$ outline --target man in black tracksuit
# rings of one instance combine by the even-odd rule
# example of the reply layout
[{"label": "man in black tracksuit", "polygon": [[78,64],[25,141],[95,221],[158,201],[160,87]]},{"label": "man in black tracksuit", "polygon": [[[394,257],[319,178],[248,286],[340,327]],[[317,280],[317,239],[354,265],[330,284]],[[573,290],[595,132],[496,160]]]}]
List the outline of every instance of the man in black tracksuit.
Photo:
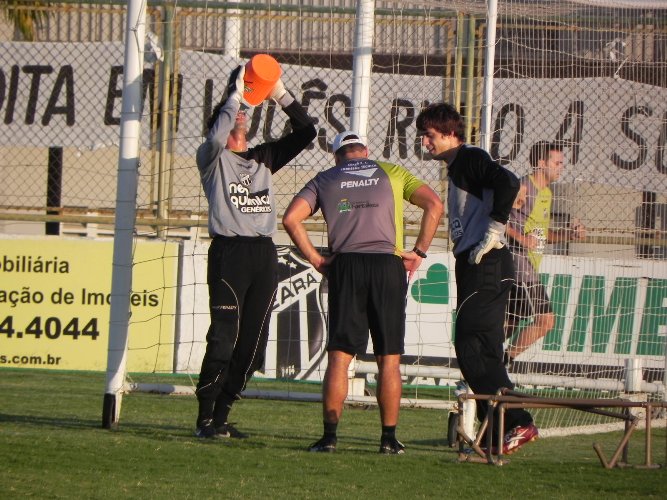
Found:
[{"label": "man in black tracksuit", "polygon": [[198,148],[196,158],[203,188],[209,204],[208,217],[209,234],[213,239],[209,249],[207,277],[211,323],[207,335],[207,345],[196,390],[199,406],[196,435],[203,438],[246,436],[227,422],[230,409],[252,375],[263,364],[269,329],[269,322],[277,285],[277,253],[271,237],[277,228],[275,197],[271,176],[303,151],[316,135],[312,120],[279,80],[269,96],[282,108],[289,118],[292,131],[277,141],[258,145],[248,149],[246,139],[246,114],[241,108],[242,101],[244,66],[239,66],[230,76],[226,100],[217,105],[208,123],[208,133],[204,143]]},{"label": "man in black tracksuit", "polygon": [[[514,271],[511,253],[505,245],[505,228],[513,202],[519,189],[519,182],[516,176],[491,159],[487,152],[479,148],[464,144],[464,124],[459,113],[450,104],[438,103],[426,107],[417,117],[417,126],[422,136],[422,145],[437,159],[447,162],[448,188],[448,214],[455,265],[455,274],[457,290],[457,313],[455,331],[455,347],[458,363],[465,380],[476,394],[495,394],[501,387],[514,388],[503,363],[504,317],[510,290],[514,280]],[[538,432],[529,413],[522,409],[509,409],[505,414],[506,432],[503,445],[503,454],[511,454],[524,444],[537,438]],[[480,421],[486,417],[488,403],[480,401],[477,405],[477,414]]]}]

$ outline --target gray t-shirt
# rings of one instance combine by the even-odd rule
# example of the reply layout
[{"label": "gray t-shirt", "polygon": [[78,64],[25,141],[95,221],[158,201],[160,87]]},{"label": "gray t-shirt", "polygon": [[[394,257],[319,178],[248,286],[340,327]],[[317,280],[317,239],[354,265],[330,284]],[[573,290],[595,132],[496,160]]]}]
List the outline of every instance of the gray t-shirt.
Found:
[{"label": "gray t-shirt", "polygon": [[307,201],[313,214],[320,208],[327,223],[329,248],[332,253],[376,253],[397,254],[403,250],[403,200],[409,200],[414,191],[424,183],[404,168],[398,165],[366,159],[353,159],[318,174],[296,195]]},{"label": "gray t-shirt", "polygon": [[289,116],[292,132],[274,142],[264,143],[240,153],[235,153],[226,148],[227,139],[234,126],[240,103],[235,99],[228,99],[220,112],[214,125],[207,135],[206,140],[197,150],[196,158],[204,191],[209,204],[208,228],[210,236],[270,236],[277,230],[277,223],[272,175],[290,161],[316,137],[316,131],[304,108],[296,101],[282,109]]}]

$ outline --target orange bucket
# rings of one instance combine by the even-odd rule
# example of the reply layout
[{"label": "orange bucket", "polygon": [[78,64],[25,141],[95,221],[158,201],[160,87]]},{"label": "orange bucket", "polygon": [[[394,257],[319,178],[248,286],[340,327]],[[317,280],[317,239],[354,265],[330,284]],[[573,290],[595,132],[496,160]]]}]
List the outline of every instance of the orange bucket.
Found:
[{"label": "orange bucket", "polygon": [[244,91],[243,96],[245,101],[252,106],[256,106],[262,103],[268,96],[281,76],[282,71],[279,63],[271,56],[267,54],[257,54],[245,65],[244,84]]}]

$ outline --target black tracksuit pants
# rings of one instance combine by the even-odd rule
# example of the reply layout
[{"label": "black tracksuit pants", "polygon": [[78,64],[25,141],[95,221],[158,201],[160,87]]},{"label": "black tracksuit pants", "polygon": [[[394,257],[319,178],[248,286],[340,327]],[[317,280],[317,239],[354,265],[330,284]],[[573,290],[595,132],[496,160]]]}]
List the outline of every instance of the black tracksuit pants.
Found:
[{"label": "black tracksuit pants", "polygon": [[[515,278],[511,253],[506,246],[500,249],[494,249],[487,253],[477,265],[468,263],[469,251],[464,251],[456,257],[455,270],[457,290],[457,309],[455,331],[455,348],[459,367],[466,381],[474,393],[494,395],[502,387],[513,389],[514,385],[510,380],[503,362],[504,322],[505,312],[510,290]],[[505,432],[518,425],[524,426],[532,422],[531,414],[522,409],[511,409],[505,411]],[[477,401],[477,415],[481,422],[487,415],[487,401]],[[493,437],[495,442],[497,434],[494,430]]]},{"label": "black tracksuit pants", "polygon": [[207,345],[196,390],[199,406],[198,424],[202,419],[216,417],[216,426],[225,422],[218,422],[218,414],[225,420],[233,401],[237,399],[254,372],[263,365],[269,330],[269,323],[277,285],[277,254],[275,246],[269,237],[218,237],[214,238],[209,249],[207,277],[211,323],[206,337]]}]

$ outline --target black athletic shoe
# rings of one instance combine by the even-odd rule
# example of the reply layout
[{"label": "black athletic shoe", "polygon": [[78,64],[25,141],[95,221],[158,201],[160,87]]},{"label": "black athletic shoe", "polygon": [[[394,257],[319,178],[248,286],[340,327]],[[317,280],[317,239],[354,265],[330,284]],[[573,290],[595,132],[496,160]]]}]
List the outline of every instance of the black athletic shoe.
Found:
[{"label": "black athletic shoe", "polygon": [[225,423],[215,428],[216,437],[220,438],[247,439],[248,435],[242,432],[235,428],[233,424]]},{"label": "black athletic shoe", "polygon": [[337,438],[333,437],[334,438],[325,436],[316,442],[309,446],[308,451],[311,452],[326,452],[331,453],[336,451]]},{"label": "black athletic shoe", "polygon": [[205,419],[198,422],[197,427],[195,431],[195,436],[199,438],[206,439],[212,439],[216,437],[216,430],[213,423],[213,419]]},{"label": "black athletic shoe", "polygon": [[399,441],[395,438],[385,438],[381,440],[381,444],[380,446],[379,453],[384,454],[404,454],[405,446]]}]

